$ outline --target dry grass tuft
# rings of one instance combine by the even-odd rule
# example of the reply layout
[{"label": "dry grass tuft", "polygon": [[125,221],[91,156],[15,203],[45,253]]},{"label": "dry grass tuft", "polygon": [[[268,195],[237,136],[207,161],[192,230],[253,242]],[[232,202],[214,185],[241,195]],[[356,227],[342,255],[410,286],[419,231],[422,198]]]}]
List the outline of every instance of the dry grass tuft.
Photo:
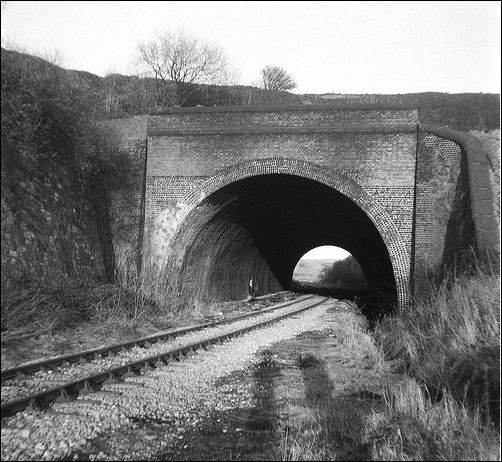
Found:
[{"label": "dry grass tuft", "polygon": [[415,302],[408,310],[383,320],[375,329],[375,336],[387,359],[391,359],[410,378],[404,386],[386,393],[387,410],[383,416],[383,422],[377,426],[379,432],[384,430],[384,437],[377,438],[380,442],[375,457],[384,460],[499,460],[500,390],[500,275],[480,270],[472,277],[463,276],[431,290]]},{"label": "dry grass tuft", "polygon": [[381,460],[499,460],[499,437],[496,431],[483,425],[483,419],[479,410],[469,410],[451,396],[447,391],[444,394],[440,402],[433,403],[414,379],[409,379],[400,386],[388,389],[385,393],[386,409],[385,413],[375,414],[368,426],[367,440],[371,442],[371,451],[372,459]]},{"label": "dry grass tuft", "polygon": [[481,406],[486,414],[491,407],[493,416],[498,415],[499,405],[500,381],[499,377],[500,363],[499,357],[500,351],[500,276],[494,275],[479,274],[472,278],[463,277],[458,279],[450,286],[444,284],[436,291],[432,291],[414,304],[412,308],[382,321],[375,330],[375,335],[387,359],[397,360],[408,374],[427,387],[433,398],[440,398],[444,389],[456,399],[468,406]]}]

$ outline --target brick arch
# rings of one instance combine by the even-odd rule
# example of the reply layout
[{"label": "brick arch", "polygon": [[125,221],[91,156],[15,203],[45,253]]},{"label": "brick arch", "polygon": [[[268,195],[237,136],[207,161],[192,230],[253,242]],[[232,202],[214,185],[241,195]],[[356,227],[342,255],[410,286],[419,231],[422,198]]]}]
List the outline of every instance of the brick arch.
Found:
[{"label": "brick arch", "polygon": [[243,179],[255,176],[271,174],[282,174],[303,177],[323,184],[334,189],[352,200],[371,220],[380,234],[387,248],[393,268],[399,305],[400,310],[409,305],[409,266],[410,258],[403,241],[393,221],[385,209],[362,188],[356,181],[344,174],[331,169],[301,160],[281,158],[265,158],[242,163],[221,171],[210,177],[187,194],[181,202],[187,206],[187,219],[191,211],[207,197],[222,188],[230,184]]}]

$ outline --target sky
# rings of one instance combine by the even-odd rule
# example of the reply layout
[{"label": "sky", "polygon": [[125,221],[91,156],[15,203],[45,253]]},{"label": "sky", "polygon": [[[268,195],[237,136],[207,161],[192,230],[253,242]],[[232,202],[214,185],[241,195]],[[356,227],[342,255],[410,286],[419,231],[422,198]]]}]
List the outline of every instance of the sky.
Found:
[{"label": "sky", "polygon": [[350,253],[344,249],[340,247],[334,246],[321,246],[311,250],[301,257],[302,260],[330,259],[335,260],[342,260],[348,257]]},{"label": "sky", "polygon": [[298,83],[295,93],[399,93],[428,91],[500,93],[500,66],[501,43],[500,2],[237,2],[150,2],[144,1],[124,2],[116,1],[82,2],[2,1],[2,46],[41,53],[57,51],[63,56],[63,67],[87,71],[103,76],[109,73],[134,74],[137,45],[163,32],[181,30],[221,47],[239,76],[238,82],[247,85],[257,82],[262,68],[267,65],[281,65]]}]

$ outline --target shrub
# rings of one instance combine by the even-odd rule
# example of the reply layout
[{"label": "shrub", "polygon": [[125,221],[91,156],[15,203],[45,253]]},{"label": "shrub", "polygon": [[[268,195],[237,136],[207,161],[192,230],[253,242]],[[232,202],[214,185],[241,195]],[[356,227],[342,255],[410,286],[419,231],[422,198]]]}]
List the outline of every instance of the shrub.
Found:
[{"label": "shrub", "polygon": [[320,277],[322,284],[335,288],[357,290],[364,289],[366,285],[364,274],[359,264],[355,258],[351,255],[344,259],[335,261],[331,267],[326,270],[324,270]]}]

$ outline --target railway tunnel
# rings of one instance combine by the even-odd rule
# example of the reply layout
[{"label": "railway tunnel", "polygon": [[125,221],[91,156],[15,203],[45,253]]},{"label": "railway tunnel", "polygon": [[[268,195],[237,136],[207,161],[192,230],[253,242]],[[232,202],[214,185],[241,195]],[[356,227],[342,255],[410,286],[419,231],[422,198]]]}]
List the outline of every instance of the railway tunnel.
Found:
[{"label": "railway tunnel", "polygon": [[396,284],[390,256],[382,237],[370,218],[355,202],[333,188],[311,179],[289,174],[265,174],[245,178],[226,185],[209,195],[192,210],[183,223],[173,243],[173,250],[181,265],[179,276],[179,292],[199,302],[218,300],[242,299],[250,295],[255,296],[290,289],[295,266],[306,252],[321,245],[334,245],[344,248],[354,256],[362,267],[367,283],[367,294],[377,294],[388,302],[396,302]]}]

